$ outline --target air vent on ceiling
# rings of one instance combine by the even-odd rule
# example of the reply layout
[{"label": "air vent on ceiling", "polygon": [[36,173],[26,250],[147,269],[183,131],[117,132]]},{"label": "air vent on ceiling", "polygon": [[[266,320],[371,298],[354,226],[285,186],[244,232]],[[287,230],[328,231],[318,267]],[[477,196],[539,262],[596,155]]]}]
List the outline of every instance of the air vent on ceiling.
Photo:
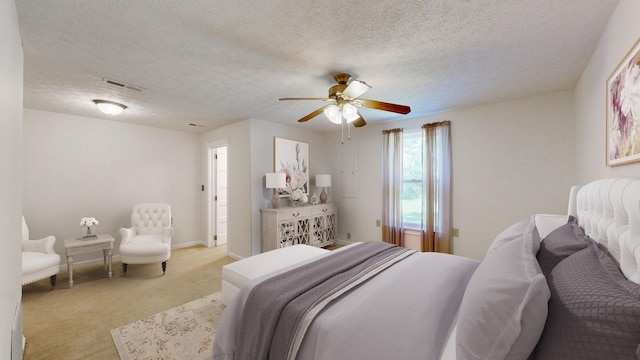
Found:
[{"label": "air vent on ceiling", "polygon": [[206,127],[206,125],[191,123],[187,124],[190,126],[197,127]]},{"label": "air vent on ceiling", "polygon": [[137,86],[114,80],[105,78],[103,78],[103,80],[106,84],[117,87],[136,91],[141,92],[145,89],[144,88],[139,86]]}]

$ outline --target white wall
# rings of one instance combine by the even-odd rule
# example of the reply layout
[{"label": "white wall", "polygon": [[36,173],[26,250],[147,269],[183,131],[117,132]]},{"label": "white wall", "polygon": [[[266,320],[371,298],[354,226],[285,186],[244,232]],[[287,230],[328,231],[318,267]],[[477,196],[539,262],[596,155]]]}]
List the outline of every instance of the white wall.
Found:
[{"label": "white wall", "polygon": [[[130,216],[133,205],[146,202],[160,202],[171,204],[175,231],[172,246],[177,247],[203,242],[199,210],[200,183],[200,140],[198,134],[127,124],[121,122],[75,116],[29,109],[24,109],[24,177],[23,212],[30,228],[32,238],[40,238],[49,235],[57,236],[55,251],[64,256],[63,239],[81,235],[83,229],[79,226],[80,218],[88,216],[96,217],[100,222],[96,230],[100,233],[108,233],[116,238],[114,254],[118,254],[120,227],[130,227]],[[78,255],[78,260],[101,259],[101,253]]]},{"label": "white wall", "polygon": [[[422,124],[446,120],[452,121],[453,173],[453,226],[460,229],[460,237],[453,239],[453,253],[481,260],[490,243],[500,231],[512,223],[524,219],[535,213],[566,213],[568,190],[575,180],[574,149],[574,112],[573,93],[569,91],[548,94],[399,121],[368,125],[352,131],[352,140],[340,146],[340,131],[329,134],[327,151],[331,159],[333,179],[331,189],[339,210],[339,238],[346,239],[346,233],[350,232],[352,241],[381,241],[381,228],[376,226],[376,220],[381,218],[382,209],[381,172],[382,130],[401,127],[407,130],[418,130]],[[357,152],[359,177],[359,196],[355,198],[342,198],[341,162],[345,155]]]},{"label": "white wall", "polygon": [[577,180],[580,185],[601,178],[631,176],[640,177],[640,162],[612,167],[606,167],[606,81],[631,48],[640,37],[640,22],[637,17],[640,12],[640,1],[634,0],[621,0],[601,38],[599,43],[581,77],[576,87],[575,93],[576,99],[576,126],[577,142],[576,146],[577,156]]},{"label": "white wall", "polygon": [[259,253],[261,248],[261,221],[260,208],[271,208],[272,190],[265,188],[265,174],[274,172],[274,136],[309,143],[309,151],[310,195],[317,191],[315,187],[315,175],[326,173],[329,169],[327,165],[325,138],[324,134],[312,131],[299,127],[294,127],[251,119],[251,189],[254,194],[251,211],[252,223],[252,254]]},{"label": "white wall", "polygon": [[[328,171],[324,154],[325,147],[323,134],[297,127],[287,126],[254,119],[250,119],[204,133],[201,138],[203,145],[203,159],[208,142],[228,142],[229,185],[228,248],[228,254],[233,257],[244,258],[260,252],[260,208],[270,207],[272,191],[265,189],[264,174],[274,171],[274,136],[309,142],[310,172],[312,179],[315,174]],[[203,192],[202,197],[203,224],[206,224],[207,195]],[[206,184],[207,172],[206,159],[202,164],[201,180]]]},{"label": "white wall", "polygon": [[[202,145],[201,149],[202,157],[200,173],[201,184],[207,184],[207,177],[206,144],[213,142],[225,142],[228,146],[228,208],[228,218],[227,249],[228,254],[235,258],[247,257],[251,255],[251,207],[252,200],[251,187],[251,161],[250,121],[246,120],[201,134]],[[207,215],[207,199],[206,192],[201,192],[200,202],[201,206],[201,221],[203,234],[206,233]]]},{"label": "white wall", "polygon": [[[20,312],[21,290],[21,226],[22,178],[21,169],[22,149],[20,145],[22,137],[23,77],[23,56],[16,9],[14,0],[0,0],[0,61],[0,230],[0,241],[2,248],[0,255],[0,359],[10,359],[12,351],[11,334],[16,314]],[[22,333],[17,333],[16,336],[20,346]],[[18,345],[16,356],[21,356],[21,349]]]}]

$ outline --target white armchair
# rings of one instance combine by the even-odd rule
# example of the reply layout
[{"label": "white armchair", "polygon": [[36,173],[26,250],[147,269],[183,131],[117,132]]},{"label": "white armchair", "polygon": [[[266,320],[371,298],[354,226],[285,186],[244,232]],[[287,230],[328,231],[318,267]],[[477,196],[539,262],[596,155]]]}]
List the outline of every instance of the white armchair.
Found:
[{"label": "white armchair", "polygon": [[166,204],[138,204],[133,207],[131,218],[131,228],[120,228],[121,243],[119,249],[124,275],[126,276],[127,268],[128,264],[148,264],[161,262],[163,274],[166,272],[166,264],[171,255],[171,240],[174,230],[171,226],[172,219],[170,206]]},{"label": "white armchair", "polygon": [[22,285],[38,281],[49,277],[52,288],[56,285],[57,274],[60,268],[60,256],[53,249],[56,238],[53,236],[48,236],[42,239],[34,240],[29,240],[29,230],[23,216],[22,219]]}]

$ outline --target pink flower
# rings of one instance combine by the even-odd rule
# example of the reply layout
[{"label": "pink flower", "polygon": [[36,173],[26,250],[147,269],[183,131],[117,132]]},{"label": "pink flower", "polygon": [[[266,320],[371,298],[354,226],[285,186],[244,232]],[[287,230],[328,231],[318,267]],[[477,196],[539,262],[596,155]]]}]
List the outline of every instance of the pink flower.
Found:
[{"label": "pink flower", "polygon": [[295,170],[286,166],[279,171],[286,174],[286,185],[284,189],[288,194],[299,188],[303,188],[307,181],[305,173],[301,170]]}]

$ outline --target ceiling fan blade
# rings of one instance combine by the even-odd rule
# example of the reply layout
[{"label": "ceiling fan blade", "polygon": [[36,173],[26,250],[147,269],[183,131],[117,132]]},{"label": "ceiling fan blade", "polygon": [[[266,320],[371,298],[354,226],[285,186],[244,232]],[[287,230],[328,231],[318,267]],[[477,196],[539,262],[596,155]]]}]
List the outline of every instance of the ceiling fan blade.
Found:
[{"label": "ceiling fan blade", "polygon": [[380,110],[398,113],[403,114],[408,114],[411,110],[409,106],[402,105],[389,103],[373,100],[359,99],[363,107]]},{"label": "ceiling fan blade", "polygon": [[366,125],[367,124],[365,120],[364,120],[360,114],[359,114],[360,116],[355,120],[353,122],[354,127],[361,127]]},{"label": "ceiling fan blade", "polygon": [[318,109],[302,118],[297,121],[300,122],[305,122],[317,116],[322,113],[323,113],[324,109],[333,104],[328,104]]},{"label": "ceiling fan blade", "polygon": [[371,86],[370,86],[363,81],[357,80],[352,80],[345,90],[341,93],[344,95],[351,98],[356,98],[360,96],[370,89],[371,89]]},{"label": "ceiling fan blade", "polygon": [[318,100],[325,101],[332,100],[334,99],[320,98],[281,98],[278,100]]}]

